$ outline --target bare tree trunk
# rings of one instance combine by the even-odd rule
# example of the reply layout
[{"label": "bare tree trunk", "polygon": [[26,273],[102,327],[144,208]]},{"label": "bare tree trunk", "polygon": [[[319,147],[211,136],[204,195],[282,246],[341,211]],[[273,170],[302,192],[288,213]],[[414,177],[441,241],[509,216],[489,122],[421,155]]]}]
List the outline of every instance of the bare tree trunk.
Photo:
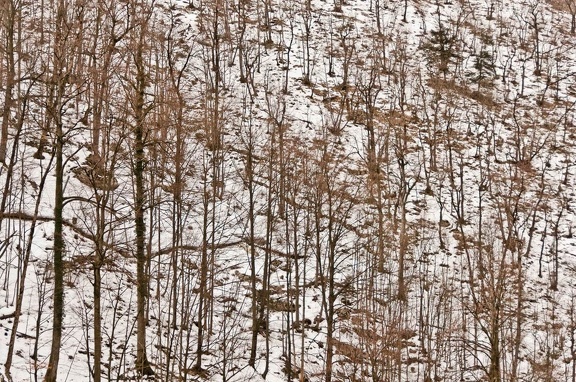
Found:
[{"label": "bare tree trunk", "polygon": [[54,148],[56,164],[55,171],[54,230],[53,262],[54,276],[53,307],[53,316],[52,339],[50,356],[44,380],[46,382],[57,382],[57,376],[61,344],[64,308],[64,264],[63,259],[65,248],[63,235],[64,181],[64,166],[63,157],[64,137],[62,116],[66,82],[64,70],[65,63],[66,37],[62,35],[67,26],[65,0],[60,0],[57,7],[54,61],[54,66],[52,80],[53,91],[57,92],[48,101],[48,112],[54,123]]},{"label": "bare tree trunk", "polygon": [[[55,174],[54,231],[53,263],[54,275],[53,317],[52,338],[51,352],[46,374],[44,380],[46,382],[57,382],[57,376],[62,336],[62,328],[64,308],[64,287],[63,283],[64,275],[64,269],[63,256],[65,250],[63,236],[64,178],[63,153],[64,140],[61,116],[55,122],[55,157],[56,161]],[[57,106],[55,109],[59,111],[63,84],[60,79],[59,90],[56,102]]]},{"label": "bare tree trunk", "polygon": [[94,284],[93,288],[94,300],[94,382],[100,382],[102,372],[101,368],[102,364],[102,317],[101,308],[102,304],[101,299],[101,291],[102,283],[101,272],[102,260],[100,250],[97,250],[96,259],[93,272],[94,274]]},{"label": "bare tree trunk", "polygon": [[489,323],[493,326],[491,327],[490,346],[490,363],[489,367],[488,378],[489,382],[501,382],[501,373],[500,360],[501,356],[500,341],[500,319],[499,321],[500,312],[497,308],[494,317],[493,316],[494,322]]},{"label": "bare tree trunk", "polygon": [[[145,246],[146,238],[146,226],[144,218],[145,204],[144,171],[145,154],[144,149],[145,144],[144,139],[144,123],[143,106],[144,102],[145,80],[144,74],[142,68],[139,68],[139,75],[137,81],[138,91],[136,105],[136,125],[134,129],[135,140],[134,143],[134,169],[133,169],[135,180],[135,200],[134,204],[135,216],[136,249],[137,271],[137,368],[143,375],[152,375],[153,373],[146,356],[146,330],[145,313],[148,290],[148,276],[145,272],[146,261],[147,263]],[[138,47],[139,65],[143,65],[142,58],[142,47]]]},{"label": "bare tree trunk", "polygon": [[250,351],[249,365],[254,367],[256,358],[257,344],[258,335],[260,328],[258,310],[258,303],[261,298],[257,290],[256,267],[255,227],[255,199],[254,174],[253,151],[254,149],[252,132],[250,128],[247,145],[246,171],[246,182],[248,190],[249,199],[248,212],[249,234],[249,255],[250,261],[252,304],[251,303],[252,323],[252,331]]},{"label": "bare tree trunk", "polygon": [[8,136],[8,130],[13,100],[13,92],[15,84],[15,56],[14,45],[16,22],[16,16],[19,11],[19,5],[15,4],[14,0],[3,0],[2,8],[4,8],[1,19],[6,34],[5,41],[5,51],[7,70],[4,104],[2,111],[3,114],[2,119],[0,135],[0,162],[4,163],[7,152]]},{"label": "bare tree trunk", "polygon": [[[147,78],[144,59],[144,46],[148,20],[143,17],[140,21],[141,25],[134,31],[138,33],[136,50],[134,56],[134,64],[136,68],[136,75],[134,87],[135,95],[133,104],[135,123],[133,129],[134,141],[133,145],[134,155],[133,173],[135,182],[134,219],[135,227],[137,287],[137,344],[136,369],[140,375],[155,375],[151,367],[147,357],[146,346],[146,309],[148,294],[148,288],[149,276],[146,271],[147,258],[145,245],[146,241],[146,225],[145,221],[146,197],[144,181],[145,153],[145,120],[147,112],[145,105],[145,95]],[[133,6],[134,17],[138,18],[137,12],[143,11],[139,7]]]},{"label": "bare tree trunk", "polygon": [[197,347],[196,352],[197,358],[194,367],[195,371],[199,373],[202,371],[202,359],[206,318],[205,315],[206,293],[207,295],[206,288],[208,273],[208,240],[209,214],[210,198],[207,184],[208,180],[204,182],[203,202],[203,223],[202,234],[203,236],[202,243],[200,267],[199,284],[198,314],[197,325]]}]

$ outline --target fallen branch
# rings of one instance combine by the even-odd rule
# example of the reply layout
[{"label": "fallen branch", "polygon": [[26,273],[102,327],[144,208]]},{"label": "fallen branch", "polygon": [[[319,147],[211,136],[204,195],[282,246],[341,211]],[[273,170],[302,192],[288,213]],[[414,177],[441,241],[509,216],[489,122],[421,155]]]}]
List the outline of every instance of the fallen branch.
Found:
[{"label": "fallen branch", "polygon": [[15,312],[14,312],[0,316],[0,320],[6,320],[4,319],[14,318],[15,316]]}]

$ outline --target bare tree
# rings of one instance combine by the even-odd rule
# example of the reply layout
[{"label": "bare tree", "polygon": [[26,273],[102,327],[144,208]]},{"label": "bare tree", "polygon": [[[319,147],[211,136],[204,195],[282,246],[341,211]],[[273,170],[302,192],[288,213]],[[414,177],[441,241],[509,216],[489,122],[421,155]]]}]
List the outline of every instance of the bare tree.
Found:
[{"label": "bare tree", "polygon": [[[33,240],[36,230],[42,196],[45,188],[46,180],[52,167],[54,156],[51,156],[46,167],[41,166],[41,180],[38,186],[38,190],[34,210],[30,224],[29,232],[24,251],[21,273],[19,278],[18,289],[14,311],[14,317],[5,365],[6,374],[10,379],[11,373],[11,369],[14,351],[22,309],[26,284],[28,267],[30,263],[30,258],[33,247]],[[23,127],[28,106],[27,97],[22,100],[22,108],[19,113],[19,118],[18,127],[10,160],[10,167],[13,167],[15,162],[16,150]],[[10,176],[7,176],[4,192],[4,197],[8,194],[7,190],[9,187]],[[1,206],[5,207],[5,198],[3,197]],[[9,167],[8,174],[12,174],[12,169]],[[28,96],[31,89],[30,86],[27,93]],[[2,216],[4,213],[4,208],[2,208]],[[3,219],[0,219],[0,226],[1,224]]]},{"label": "bare tree", "polygon": [[[50,120],[53,124],[53,149],[55,153],[55,162],[54,239],[53,257],[54,281],[53,320],[52,339],[50,357],[44,380],[48,382],[55,382],[57,377],[63,326],[64,306],[64,264],[65,244],[63,236],[64,180],[64,149],[69,131],[65,131],[67,104],[75,98],[76,93],[83,91],[83,81],[75,75],[75,66],[78,62],[78,54],[81,44],[79,31],[84,18],[84,4],[80,1],[76,3],[69,3],[64,0],[59,0],[55,10],[56,14],[56,24],[54,34],[54,44],[52,68],[49,79],[49,95],[46,101],[46,107]],[[75,122],[72,127],[76,127],[79,122]]]},{"label": "bare tree", "polygon": [[318,281],[322,292],[322,307],[326,320],[326,354],[325,369],[326,381],[330,382],[333,377],[333,362],[335,351],[334,335],[336,331],[337,313],[337,298],[351,286],[351,280],[345,277],[342,268],[350,254],[346,244],[345,237],[348,232],[357,189],[345,179],[338,181],[338,174],[342,175],[343,168],[339,165],[342,159],[338,151],[325,132],[325,136],[314,149],[316,153],[315,160],[315,169],[311,173],[307,184],[310,193],[308,197],[311,203],[315,241],[314,246]]},{"label": "bare tree", "polygon": [[147,206],[147,200],[145,179],[146,149],[149,128],[148,116],[154,105],[153,101],[148,96],[147,90],[149,83],[148,51],[149,46],[146,40],[150,35],[153,10],[153,4],[149,5],[137,0],[129,2],[129,11],[131,23],[130,30],[128,37],[130,51],[129,70],[133,75],[126,89],[126,96],[130,106],[129,114],[131,118],[125,127],[130,131],[132,136],[131,149],[133,157],[132,164],[132,172],[134,184],[134,200],[133,205],[135,232],[135,245],[137,301],[137,339],[136,370],[141,375],[153,375],[154,373],[147,356],[146,335],[146,310],[149,291],[149,275],[147,271],[148,257],[146,247],[147,228],[145,220],[145,214]]},{"label": "bare tree", "polygon": [[3,0],[0,4],[2,8],[0,16],[5,39],[3,46],[4,56],[6,71],[4,91],[4,103],[2,111],[2,119],[0,133],[0,161],[4,164],[7,153],[9,127],[14,100],[14,93],[17,77],[17,67],[16,60],[18,60],[16,49],[20,44],[19,40],[21,35],[18,29],[21,25],[21,11],[22,5],[20,0]]}]

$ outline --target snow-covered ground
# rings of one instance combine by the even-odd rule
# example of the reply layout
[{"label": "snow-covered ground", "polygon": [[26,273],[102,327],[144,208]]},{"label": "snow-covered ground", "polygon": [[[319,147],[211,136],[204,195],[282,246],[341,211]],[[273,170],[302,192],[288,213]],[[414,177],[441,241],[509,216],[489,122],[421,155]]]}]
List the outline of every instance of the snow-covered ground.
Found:
[{"label": "snow-covered ground", "polygon": [[[210,380],[235,381],[326,380],[329,345],[333,345],[332,381],[573,381],[576,376],[576,269],[574,227],[574,108],[576,104],[576,41],[570,31],[574,1],[415,1],[359,0],[339,1],[157,1],[144,38],[147,77],[146,100],[151,106],[146,115],[147,271],[149,275],[147,354],[158,381]],[[111,381],[144,379],[135,372],[136,340],[136,269],[134,233],[133,123],[136,40],[130,32],[129,3],[106,0],[99,7],[69,1],[69,26],[80,43],[67,45],[74,78],[64,84],[65,166],[66,309],[58,381],[90,381],[94,379],[94,265],[98,242],[102,251],[102,379]],[[17,330],[11,376],[13,382],[42,380],[48,363],[52,334],[54,162],[50,159],[52,132],[48,129],[43,160],[35,156],[47,115],[49,80],[34,75],[53,68],[52,37],[41,39],[40,17],[46,17],[45,35],[52,36],[54,9],[22,4],[22,53],[16,55],[23,74],[17,86],[8,153],[16,141],[16,124],[27,86],[32,89],[21,137],[12,156],[0,170],[0,182],[4,187],[0,250],[0,329],[0,364],[6,362],[20,280],[25,276],[22,312]],[[90,170],[90,143],[95,113],[95,70],[106,61],[106,36],[119,38],[110,54],[102,123],[104,170]],[[254,366],[249,365],[255,296],[262,313]],[[113,176],[112,188],[89,183],[97,171]],[[199,324],[203,329],[201,370],[197,366]],[[96,33],[101,33],[95,59],[88,53]],[[102,31],[95,32],[96,14],[102,17]],[[84,23],[72,22],[81,13]],[[29,247],[28,269],[23,269]],[[96,236],[101,223],[102,241]]]}]

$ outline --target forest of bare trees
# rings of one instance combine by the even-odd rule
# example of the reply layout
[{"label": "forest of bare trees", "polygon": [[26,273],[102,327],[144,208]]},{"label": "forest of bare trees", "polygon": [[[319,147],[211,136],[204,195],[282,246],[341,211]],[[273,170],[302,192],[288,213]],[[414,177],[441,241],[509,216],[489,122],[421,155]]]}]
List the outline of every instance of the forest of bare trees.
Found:
[{"label": "forest of bare trees", "polygon": [[574,225],[576,66],[576,4],[574,0],[422,0],[0,0],[0,188],[0,329],[0,381],[200,381],[399,382],[403,381],[576,382],[576,271]]}]

